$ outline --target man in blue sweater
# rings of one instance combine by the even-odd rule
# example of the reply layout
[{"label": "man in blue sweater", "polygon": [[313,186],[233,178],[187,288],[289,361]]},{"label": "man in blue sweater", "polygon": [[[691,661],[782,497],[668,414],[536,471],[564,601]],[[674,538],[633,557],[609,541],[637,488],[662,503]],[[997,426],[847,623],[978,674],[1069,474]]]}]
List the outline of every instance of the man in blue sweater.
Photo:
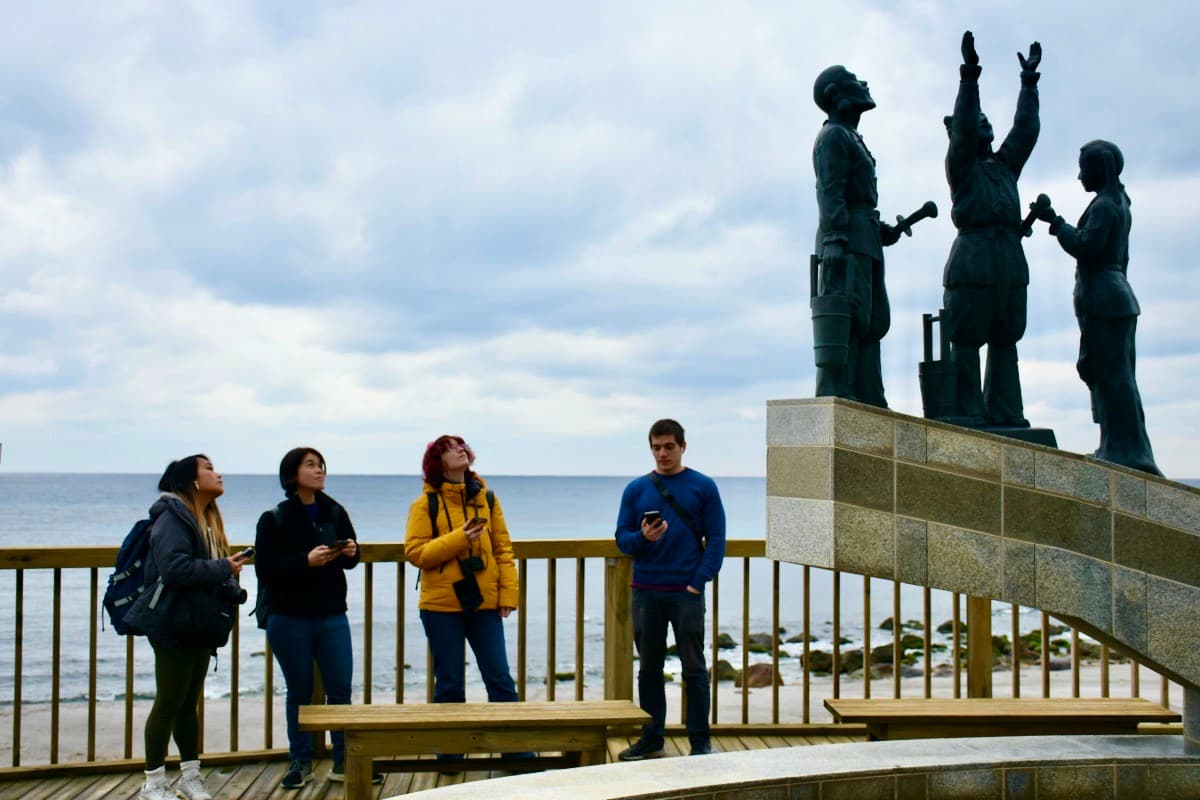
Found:
[{"label": "man in blue sweater", "polygon": [[639,704],[652,717],[639,740],[618,755],[621,760],[634,761],[663,755],[666,702],[663,671],[668,624],[673,629],[687,692],[687,726],[692,756],[711,752],[709,724],[710,684],[703,648],[705,628],[704,587],[721,568],[725,550],[725,514],[717,487],[712,479],[681,464],[686,445],[683,427],[673,419],[655,421],[649,432],[650,448],[655,460],[655,470],[630,482],[623,493],[615,535],[619,550],[633,557],[632,604],[635,643],[640,657],[638,678]]}]

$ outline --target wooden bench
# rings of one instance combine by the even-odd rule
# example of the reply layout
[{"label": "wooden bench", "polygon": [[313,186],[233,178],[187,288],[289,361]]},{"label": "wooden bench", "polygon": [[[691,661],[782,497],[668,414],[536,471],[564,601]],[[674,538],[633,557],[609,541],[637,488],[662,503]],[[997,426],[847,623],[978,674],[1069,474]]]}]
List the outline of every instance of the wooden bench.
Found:
[{"label": "wooden bench", "polygon": [[[342,730],[345,735],[346,798],[370,798],[374,758],[445,753],[563,752],[560,765],[582,765],[606,762],[608,727],[640,725],[649,722],[649,715],[629,700],[604,700],[600,701],[424,704],[306,705],[299,708],[299,726],[305,731]],[[446,761],[408,759],[387,761],[386,766],[393,770],[447,769]],[[455,769],[490,769],[510,762],[493,759],[469,759],[453,765]],[[554,759],[538,759],[538,767]]]},{"label": "wooden bench", "polygon": [[1135,734],[1141,722],[1165,723],[1181,721],[1181,715],[1141,698],[1042,698],[898,699],[881,698],[877,699],[825,699],[824,704],[836,722],[865,723],[870,740],[986,736],[1070,734]]}]

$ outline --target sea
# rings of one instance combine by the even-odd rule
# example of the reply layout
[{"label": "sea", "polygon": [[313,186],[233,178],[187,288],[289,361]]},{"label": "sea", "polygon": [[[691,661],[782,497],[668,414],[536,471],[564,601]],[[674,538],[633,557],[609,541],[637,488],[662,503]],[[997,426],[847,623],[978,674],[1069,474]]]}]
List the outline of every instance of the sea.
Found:
[{"label": "sea", "polygon": [[[0,472],[0,548],[33,548],[45,546],[117,546],[157,496],[157,474],[25,474]],[[620,495],[630,477],[485,476],[502,504],[514,540],[604,539],[613,536]],[[567,676],[582,668],[588,687],[603,686],[603,560],[591,559],[584,578],[584,664],[574,664],[575,560],[557,565],[556,664],[546,663],[550,625],[546,572],[542,563],[530,563],[527,582],[528,681],[541,685],[549,672]],[[406,696],[424,696],[426,677],[424,637],[417,613],[416,569],[406,565],[405,664],[397,671],[395,657],[396,565],[374,566],[372,672],[372,692],[387,697],[402,679]],[[361,542],[402,542],[409,506],[423,491],[419,476],[330,475],[325,490],[347,509]],[[52,652],[52,570],[29,570],[24,574],[21,702],[45,702],[51,698]],[[88,696],[88,646],[90,614],[103,618],[100,608],[91,608],[87,570],[63,570],[60,700],[85,701]],[[225,475],[225,494],[218,500],[232,544],[251,544],[258,516],[283,498],[276,475]],[[728,539],[762,539],[765,535],[765,479],[760,477],[716,478],[726,512]],[[16,577],[14,570],[0,570],[0,706],[14,702]],[[100,700],[124,698],[125,639],[106,625],[99,633],[96,695]],[[727,559],[719,580],[719,629],[740,642],[743,627],[742,600],[745,569],[742,559]],[[264,638],[251,617],[242,619],[238,692],[260,696],[265,686]],[[833,602],[831,573],[810,569],[810,617],[814,648],[831,647]],[[749,633],[770,632],[772,620],[771,564],[756,558],[750,565]],[[841,580],[841,635],[845,649],[862,645],[863,579],[846,573]],[[785,639],[802,629],[803,568],[783,564],[779,594],[780,622]],[[364,566],[350,572],[349,609],[355,652],[355,691],[363,692]],[[153,696],[152,655],[144,639],[136,638],[135,696]],[[892,583],[872,579],[872,628],[892,613]],[[219,658],[205,685],[208,697],[228,696],[231,688],[229,658]],[[921,618],[921,588],[902,586],[900,619]],[[930,609],[934,626],[951,616],[951,595],[935,590]],[[780,667],[786,681],[800,677],[799,645],[787,645],[793,652]],[[505,622],[510,660],[516,675],[516,615]],[[255,582],[250,566],[241,575],[251,599],[242,611],[252,610]],[[890,632],[872,631],[873,646],[890,641]],[[739,648],[721,652],[735,666],[742,662]],[[275,692],[283,692],[283,679],[275,665]],[[1021,628],[1036,624],[1037,615],[1030,611]],[[997,620],[997,633],[1008,631],[1009,620]],[[1007,607],[996,605],[997,616],[1009,613]],[[477,671],[468,668],[469,680],[478,681]],[[100,571],[101,595],[108,570]],[[770,658],[753,653],[751,662]]]}]

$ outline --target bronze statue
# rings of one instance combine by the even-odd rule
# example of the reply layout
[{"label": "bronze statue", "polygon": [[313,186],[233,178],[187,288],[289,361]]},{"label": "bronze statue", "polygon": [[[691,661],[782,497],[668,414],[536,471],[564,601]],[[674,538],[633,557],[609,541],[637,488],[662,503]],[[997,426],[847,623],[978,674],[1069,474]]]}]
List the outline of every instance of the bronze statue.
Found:
[{"label": "bronze statue", "polygon": [[[967,426],[1028,427],[1023,411],[1016,345],[1025,331],[1029,271],[1021,243],[1018,178],[1036,143],[1040,131],[1038,85],[1041,45],[1033,42],[1027,58],[1019,53],[1021,85],[1013,126],[997,151],[991,150],[995,133],[980,107],[978,80],[981,70],[971,31],[966,31],[961,42],[960,82],[953,115],[944,119],[950,137],[945,166],[952,197],[952,219],[958,233],[950,252],[943,275],[945,316],[942,323],[949,331],[954,375],[955,413],[951,421]],[[985,375],[981,387],[979,350],[986,343],[988,347]]]},{"label": "bronze statue", "polygon": [[890,310],[885,286],[882,247],[895,243],[902,233],[911,233],[911,225],[924,216],[936,216],[936,207],[931,204],[894,226],[880,221],[874,159],[857,130],[862,113],[876,107],[866,84],[840,64],[821,71],[814,84],[814,101],[828,116],[814,143],[813,156],[819,214],[813,268],[820,267],[813,289],[814,349],[816,360],[816,395],[844,397],[886,408],[880,361],[880,343],[890,326]]},{"label": "bronze statue", "polygon": [[1041,194],[1030,209],[1038,219],[1050,222],[1049,230],[1066,252],[1076,258],[1076,278],[1073,299],[1080,332],[1077,371],[1091,393],[1093,418],[1100,426],[1100,447],[1094,452],[1098,458],[1154,474],[1162,474],[1155,463],[1145,424],[1144,413],[1135,377],[1135,333],[1140,307],[1127,280],[1129,234],[1131,226],[1130,200],[1119,177],[1123,169],[1123,156],[1116,144],[1097,139],[1082,146],[1079,157],[1079,180],[1086,191],[1097,193],[1074,228],[1056,214],[1047,196]]}]

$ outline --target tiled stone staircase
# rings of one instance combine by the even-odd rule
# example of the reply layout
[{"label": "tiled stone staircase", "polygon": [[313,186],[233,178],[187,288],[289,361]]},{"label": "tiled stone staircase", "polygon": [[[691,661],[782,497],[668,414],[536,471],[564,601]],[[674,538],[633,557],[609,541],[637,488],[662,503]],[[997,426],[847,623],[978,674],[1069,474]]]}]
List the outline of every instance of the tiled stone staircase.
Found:
[{"label": "tiled stone staircase", "polygon": [[847,571],[995,599],[1047,611],[1180,682],[1185,688],[1184,731],[1189,748],[1200,747],[1200,490],[1090,458],[833,398],[769,401],[767,419],[767,556],[778,560]]}]

